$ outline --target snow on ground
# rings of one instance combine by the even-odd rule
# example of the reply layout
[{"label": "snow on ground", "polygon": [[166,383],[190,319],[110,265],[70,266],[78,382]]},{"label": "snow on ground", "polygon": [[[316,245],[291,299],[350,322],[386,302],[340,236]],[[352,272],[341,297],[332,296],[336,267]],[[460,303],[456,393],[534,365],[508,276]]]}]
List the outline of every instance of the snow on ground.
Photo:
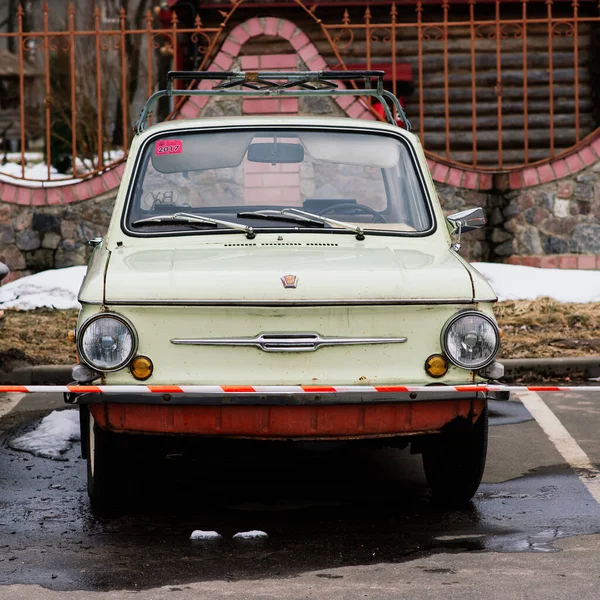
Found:
[{"label": "snow on ground", "polygon": [[[48,176],[47,164],[43,162],[31,163],[26,161],[25,170],[25,177],[29,179],[46,180]],[[0,166],[0,174],[15,178],[22,178],[22,168],[20,163],[12,162],[8,162]],[[51,179],[66,179],[71,177],[71,175],[59,173],[54,167],[51,167]]]},{"label": "snow on ground", "polygon": [[561,302],[587,303],[600,301],[600,271],[553,269],[491,263],[471,263],[489,282],[501,301],[508,300],[533,299],[541,297],[549,297]]},{"label": "snow on ground", "polygon": [[80,308],[77,298],[78,292],[86,272],[87,266],[77,266],[65,268],[45,271],[13,281],[0,287],[0,309],[14,308],[22,310],[29,310],[42,307],[65,309]]},{"label": "snow on ground", "polygon": [[[25,169],[24,174],[25,180],[21,179],[23,175],[20,153],[9,153],[7,157],[8,161],[0,165],[0,181],[16,183],[14,179],[18,179],[18,184],[27,187],[40,187],[43,181],[48,188],[48,170],[47,163],[43,161],[42,153],[25,152]],[[80,182],[81,178],[71,180],[72,173],[60,173],[51,165],[50,172],[50,182],[54,182],[58,185]],[[124,154],[123,150],[112,150],[104,153],[104,165],[110,165],[123,158]],[[77,161],[77,174],[82,176],[94,170],[94,163],[89,160],[81,160],[78,156]],[[0,154],[0,161],[4,156]],[[65,183],[65,179],[70,180]],[[50,187],[54,186],[50,183]]]},{"label": "snow on ground", "polygon": [[[25,151],[24,155],[26,162],[39,162],[43,161],[44,157],[44,152],[29,151]],[[2,159],[6,158],[6,160],[20,163],[21,159],[21,152],[9,152],[7,154],[2,153]]]},{"label": "snow on ground", "polygon": [[36,429],[8,442],[11,449],[29,452],[37,456],[58,460],[63,460],[63,454],[72,447],[71,441],[80,440],[79,410],[65,410],[61,411],[54,411],[44,418]]},{"label": "snow on ground", "polygon": [[251,530],[249,531],[236,533],[233,537],[233,539],[240,539],[244,540],[257,539],[263,539],[268,538],[268,534],[266,532],[258,530]]},{"label": "snow on ground", "polygon": [[222,537],[217,531],[213,531],[194,530],[190,536],[190,540],[202,540],[200,541],[209,540],[213,540],[222,539]]}]

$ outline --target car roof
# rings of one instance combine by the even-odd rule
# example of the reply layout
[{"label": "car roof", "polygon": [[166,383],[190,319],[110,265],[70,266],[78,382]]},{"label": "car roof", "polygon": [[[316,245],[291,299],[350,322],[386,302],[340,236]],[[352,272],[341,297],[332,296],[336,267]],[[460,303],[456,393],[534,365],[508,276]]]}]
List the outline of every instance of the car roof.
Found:
[{"label": "car roof", "polygon": [[333,117],[311,116],[235,116],[231,117],[204,117],[192,119],[166,121],[149,127],[136,137],[145,138],[158,133],[191,129],[195,130],[205,127],[209,129],[236,126],[244,127],[253,126],[261,127],[268,126],[298,126],[328,127],[345,130],[352,129],[368,129],[396,134],[414,141],[417,137],[403,128],[384,122],[373,120]]}]

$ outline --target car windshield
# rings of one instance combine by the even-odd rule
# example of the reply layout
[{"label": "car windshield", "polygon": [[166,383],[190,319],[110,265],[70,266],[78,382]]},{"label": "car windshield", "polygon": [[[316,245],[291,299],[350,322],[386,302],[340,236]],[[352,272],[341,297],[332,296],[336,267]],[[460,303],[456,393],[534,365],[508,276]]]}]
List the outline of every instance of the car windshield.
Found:
[{"label": "car windshield", "polygon": [[[358,227],[366,233],[375,231],[399,235],[419,234],[432,229],[432,217],[412,158],[405,144],[396,138],[382,134],[316,130],[268,130],[173,133],[155,138],[144,147],[125,220],[126,229],[135,235],[206,234],[225,232],[235,233],[232,223],[251,226],[257,232],[264,230],[309,229],[315,232],[347,231]],[[203,226],[189,218],[173,218],[180,213],[223,221]],[[300,215],[293,210],[325,218],[322,220]]]}]

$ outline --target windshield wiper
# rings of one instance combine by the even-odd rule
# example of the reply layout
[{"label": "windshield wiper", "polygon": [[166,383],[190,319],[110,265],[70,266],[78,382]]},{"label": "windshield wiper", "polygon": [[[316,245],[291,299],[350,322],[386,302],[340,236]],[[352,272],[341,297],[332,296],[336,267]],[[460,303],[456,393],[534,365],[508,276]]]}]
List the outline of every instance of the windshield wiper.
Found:
[{"label": "windshield wiper", "polygon": [[243,212],[238,213],[237,216],[241,218],[262,218],[272,220],[299,222],[308,225],[324,227],[325,223],[324,221],[311,219],[300,215],[288,214],[284,214],[284,211],[276,210],[257,210],[259,211]]},{"label": "windshield wiper", "polygon": [[150,217],[133,222],[132,225],[138,225],[146,223],[176,222],[206,224],[216,226],[221,225],[228,228],[246,233],[247,239],[254,239],[256,235],[252,227],[232,222],[215,219],[183,212],[179,212],[168,215]]},{"label": "windshield wiper", "polygon": [[365,237],[363,228],[351,224],[301,210],[292,208],[280,210],[265,210],[246,213],[239,213],[237,217],[274,219],[279,220],[292,220],[305,223],[318,224],[327,224],[340,227],[355,232],[357,240],[364,240]]}]

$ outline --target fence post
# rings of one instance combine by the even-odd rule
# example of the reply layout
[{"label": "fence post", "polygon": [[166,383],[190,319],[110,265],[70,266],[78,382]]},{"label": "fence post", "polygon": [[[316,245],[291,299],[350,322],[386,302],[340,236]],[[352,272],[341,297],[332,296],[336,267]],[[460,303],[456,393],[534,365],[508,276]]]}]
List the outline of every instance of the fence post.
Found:
[{"label": "fence post", "polygon": [[445,146],[446,158],[450,158],[450,112],[449,89],[449,67],[448,44],[448,18],[449,2],[448,0],[444,0],[442,5],[443,11],[443,51],[444,85],[444,101],[445,129],[446,141]]},{"label": "fence post", "polygon": [[123,149],[125,153],[128,146],[129,125],[128,127],[128,108],[127,71],[126,38],[126,13],[124,8],[121,8],[119,17],[120,21],[120,43],[121,65],[121,93],[122,115],[123,141]]},{"label": "fence post", "polygon": [[423,51],[422,44],[423,40],[422,17],[422,13],[423,9],[421,0],[418,0],[416,5],[417,19],[418,45],[418,63],[419,85],[419,126],[421,143],[425,146],[424,131],[424,116],[423,93]]},{"label": "fence post", "polygon": [[552,8],[553,0],[546,0],[547,9],[548,31],[548,61],[549,83],[549,97],[550,119],[550,158],[554,157],[554,94],[553,71],[553,35]]},{"label": "fence post", "polygon": [[522,7],[523,28],[522,33],[523,70],[523,90],[524,112],[524,162],[527,166],[529,162],[529,151],[528,128],[528,75],[527,52],[527,0],[523,0]]},{"label": "fence post", "polygon": [[[172,30],[171,37],[171,41],[173,49],[173,55],[172,70],[178,70],[177,57],[177,32],[178,18],[175,10],[172,11],[171,22]],[[170,99],[169,111],[172,112],[174,108],[175,102],[174,103],[175,97],[172,96]],[[174,81],[174,87],[177,88],[178,81]]]},{"label": "fence post", "polygon": [[24,88],[24,44],[23,21],[24,12],[21,4],[19,4],[17,11],[18,30],[19,50],[19,79],[20,101],[20,131],[21,153],[21,166],[22,178],[25,178],[25,108],[24,103],[25,99]]},{"label": "fence post", "polygon": [[69,2],[67,12],[68,14],[70,50],[70,79],[71,113],[71,132],[72,154],[72,171],[73,177],[76,177],[77,171],[77,167],[76,163],[77,157],[77,129],[76,88],[75,55],[75,24],[74,20],[75,14],[75,10],[73,4]]},{"label": "fence post", "polygon": [[471,83],[472,123],[472,163],[475,168],[477,164],[477,97],[476,68],[475,45],[475,17],[474,13],[476,0],[469,0],[470,39]]},{"label": "fence post", "polygon": [[45,82],[45,101],[44,99],[45,113],[46,155],[48,180],[51,180],[51,164],[52,160],[51,145],[51,137],[52,133],[51,126],[51,109],[52,103],[51,92],[50,69],[48,29],[48,15],[49,9],[47,1],[44,0],[43,9],[43,20],[44,34],[43,38],[44,50]]},{"label": "fence post", "polygon": [[96,64],[96,92],[97,114],[97,169],[103,169],[103,125],[102,102],[101,58],[100,29],[100,10],[96,4],[94,11],[94,28],[95,42]]},{"label": "fence post", "polygon": [[502,97],[503,90],[502,81],[501,50],[501,35],[500,12],[500,0],[496,0],[495,15],[496,58],[496,74],[497,78],[496,87],[497,103],[498,133],[498,158],[499,168],[503,169],[503,125],[502,120],[503,116]]},{"label": "fence post", "polygon": [[[149,98],[152,94],[153,87],[152,76],[152,48],[153,44],[152,25],[152,14],[149,9],[146,14],[146,26],[147,48],[147,94]],[[147,122],[151,125],[153,116],[154,115],[150,114]]]},{"label": "fence post", "polygon": [[580,126],[579,103],[579,68],[578,61],[579,57],[578,46],[578,8],[579,4],[578,0],[573,0],[573,26],[574,48],[574,74],[575,112],[575,121],[576,143],[578,143],[580,138]]},{"label": "fence post", "polygon": [[[392,4],[390,15],[391,13],[391,41],[392,63],[392,90],[394,95],[397,95],[397,77],[396,60],[397,62],[396,53],[396,31],[397,9],[394,1]],[[394,112],[396,110],[394,106],[393,108]],[[395,115],[396,118],[399,115]]]}]

